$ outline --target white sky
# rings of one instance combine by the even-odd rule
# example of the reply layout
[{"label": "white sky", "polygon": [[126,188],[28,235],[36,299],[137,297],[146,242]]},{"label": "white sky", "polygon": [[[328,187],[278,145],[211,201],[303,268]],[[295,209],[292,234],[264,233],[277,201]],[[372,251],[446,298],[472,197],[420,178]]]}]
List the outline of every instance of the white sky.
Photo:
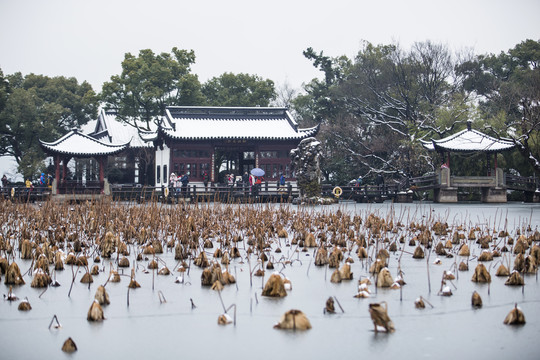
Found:
[{"label": "white sky", "polygon": [[[103,83],[121,72],[121,63],[126,52],[138,55],[139,50],[149,48],[156,53],[170,52],[173,47],[194,50],[197,58],[192,70],[202,82],[226,72],[255,74],[273,80],[278,87],[286,82],[295,88],[321,75],[301,53],[309,46],[330,56],[346,55],[353,58],[365,40],[378,45],[398,42],[407,50],[414,41],[430,40],[446,44],[455,50],[472,49],[476,54],[504,52],[526,39],[540,40],[540,0],[383,0],[276,0],[263,2],[255,0],[27,0],[0,0],[0,69],[7,75],[15,72],[74,77],[80,82],[87,80],[98,93]],[[0,173],[5,167],[0,162]]]},{"label": "white sky", "polygon": [[152,49],[155,53],[170,52],[173,47],[194,50],[197,58],[193,71],[202,82],[226,72],[255,74],[273,80],[278,86],[286,82],[298,89],[303,83],[321,75],[301,53],[309,46],[330,56],[346,55],[352,58],[361,47],[363,39],[375,44],[387,44],[398,42],[407,49],[415,41],[430,40],[447,44],[456,50],[472,48],[476,54],[506,51],[525,39],[540,40],[540,0],[444,0],[390,0],[384,1],[364,0],[278,0],[261,2],[254,0],[150,0],[0,0],[0,67],[6,75],[15,72],[70,76],[90,82],[97,92],[112,75],[121,74],[121,62],[128,51],[135,55],[142,49]]}]

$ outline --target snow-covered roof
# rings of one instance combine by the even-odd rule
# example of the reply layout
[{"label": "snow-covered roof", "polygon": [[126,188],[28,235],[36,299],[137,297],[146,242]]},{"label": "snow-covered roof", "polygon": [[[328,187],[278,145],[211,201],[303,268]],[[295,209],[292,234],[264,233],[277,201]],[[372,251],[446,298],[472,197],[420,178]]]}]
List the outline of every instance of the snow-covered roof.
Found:
[{"label": "snow-covered roof", "polygon": [[270,107],[266,108],[260,107],[168,107],[159,132],[172,139],[191,140],[232,139],[270,140],[299,140],[316,135],[318,127],[300,129],[286,108]]},{"label": "snow-covered roof", "polygon": [[110,155],[118,153],[129,147],[129,141],[122,144],[112,144],[104,143],[92,137],[82,133],[77,130],[72,130],[54,142],[44,142],[40,140],[40,144],[46,153],[50,153],[71,155],[84,157],[87,156],[89,157],[99,155]]},{"label": "snow-covered roof", "polygon": [[483,152],[498,152],[511,149],[515,146],[510,140],[502,139],[497,139],[476,130],[471,129],[469,124],[467,129],[439,140],[432,139],[431,142],[422,141],[422,145],[429,150],[460,152],[470,152],[474,151]]},{"label": "snow-covered roof", "polygon": [[[116,111],[106,111],[102,109],[99,114],[97,122],[94,122],[94,129],[90,132],[84,132],[97,139],[105,143],[114,144],[130,142],[130,147],[135,148],[152,147],[153,144],[144,140],[146,138],[155,136],[157,128],[157,125],[151,123],[150,126],[151,127],[150,131],[146,131],[138,129],[134,126],[128,124],[117,119]],[[142,126],[147,126],[139,121],[136,121]]]}]

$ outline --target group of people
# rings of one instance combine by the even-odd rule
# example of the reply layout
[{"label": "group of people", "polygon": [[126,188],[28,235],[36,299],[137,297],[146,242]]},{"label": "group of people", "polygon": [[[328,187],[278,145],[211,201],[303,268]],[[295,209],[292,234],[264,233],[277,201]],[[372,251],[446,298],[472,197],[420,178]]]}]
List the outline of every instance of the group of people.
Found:
[{"label": "group of people", "polygon": [[182,191],[180,192],[186,193],[189,182],[189,175],[186,173],[182,175],[178,175],[178,177],[174,172],[170,174],[169,183],[169,187],[173,189],[176,192]]},{"label": "group of people", "polygon": [[[36,186],[42,189],[46,187],[51,187],[52,185],[53,179],[52,175],[43,173],[42,172],[37,182],[35,183],[28,179],[25,180],[24,184],[27,189],[32,189]],[[2,185],[3,188],[7,188],[10,184],[11,183],[7,177],[5,173],[1,179]]]}]

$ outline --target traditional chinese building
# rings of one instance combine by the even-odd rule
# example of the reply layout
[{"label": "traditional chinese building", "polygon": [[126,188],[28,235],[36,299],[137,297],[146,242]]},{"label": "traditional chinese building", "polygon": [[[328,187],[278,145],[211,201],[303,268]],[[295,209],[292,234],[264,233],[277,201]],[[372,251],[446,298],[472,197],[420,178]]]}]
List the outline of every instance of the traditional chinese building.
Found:
[{"label": "traditional chinese building", "polygon": [[224,174],[233,174],[238,177],[256,167],[265,170],[265,180],[277,180],[282,173],[288,181],[294,180],[289,153],[302,139],[316,135],[318,127],[299,129],[298,125],[286,108],[270,107],[266,108],[258,107],[168,107],[155,135],[146,134],[143,138],[153,141],[156,147],[155,160],[155,187],[167,186],[170,173],[173,172],[177,175],[188,174],[192,183],[202,182],[206,172],[211,182],[222,182]]},{"label": "traditional chinese building", "polygon": [[[483,202],[507,202],[506,186],[504,174],[502,169],[498,167],[497,158],[497,153],[513,149],[515,145],[509,140],[501,139],[497,139],[471,128],[471,122],[467,122],[467,129],[466,129],[442,139],[433,139],[429,142],[422,142],[423,146],[429,150],[438,152],[442,161],[441,169],[437,169],[439,186],[434,189],[434,201],[439,202],[457,202],[457,194],[458,188],[481,188],[481,197]],[[487,160],[486,163],[485,176],[453,176],[450,171],[451,153],[467,154],[480,153],[485,154]]]}]

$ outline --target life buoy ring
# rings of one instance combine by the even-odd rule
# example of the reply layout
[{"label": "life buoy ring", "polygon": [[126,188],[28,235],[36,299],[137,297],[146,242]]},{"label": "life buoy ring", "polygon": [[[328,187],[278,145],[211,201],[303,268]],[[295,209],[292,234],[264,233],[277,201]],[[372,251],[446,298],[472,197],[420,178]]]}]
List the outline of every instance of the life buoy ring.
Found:
[{"label": "life buoy ring", "polygon": [[15,188],[11,188],[11,197],[14,197],[15,195]]},{"label": "life buoy ring", "polygon": [[342,195],[343,191],[339,186],[337,186],[333,189],[332,193],[333,193],[335,197],[339,198]]},{"label": "life buoy ring", "polygon": [[165,197],[168,197],[169,193],[169,189],[167,186],[164,190]]}]

